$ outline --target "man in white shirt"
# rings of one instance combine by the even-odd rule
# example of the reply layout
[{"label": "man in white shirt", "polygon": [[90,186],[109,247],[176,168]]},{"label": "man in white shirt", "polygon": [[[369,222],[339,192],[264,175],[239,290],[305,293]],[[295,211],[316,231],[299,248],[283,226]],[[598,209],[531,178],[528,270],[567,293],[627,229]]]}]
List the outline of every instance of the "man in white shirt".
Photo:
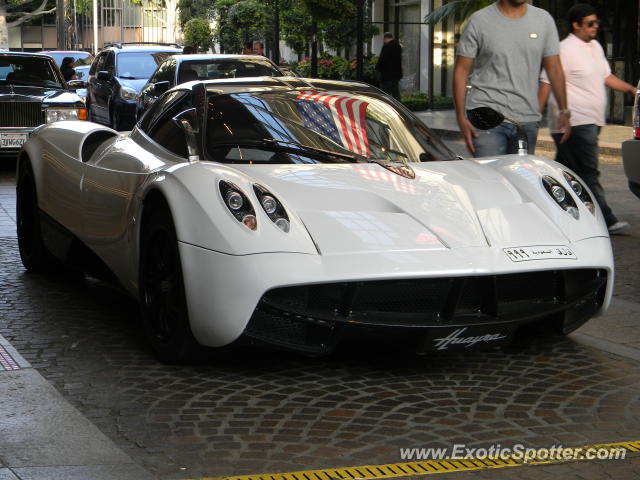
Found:
[{"label": "man in white shirt", "polygon": [[[575,171],[585,182],[594,195],[601,209],[610,234],[619,234],[630,227],[626,221],[619,221],[606,202],[604,190],[599,181],[598,158],[598,137],[601,127],[606,124],[605,113],[607,102],[606,87],[619,91],[635,95],[636,88],[613,75],[600,44],[595,40],[600,22],[593,6],[586,4],[576,4],[568,11],[568,19],[571,32],[560,44],[560,56],[566,81],[568,104],[571,114],[570,120],[572,127],[571,134],[566,142],[560,143],[561,133],[554,120],[557,116],[558,105],[552,95],[549,102],[550,129],[557,148],[556,160]],[[542,111],[552,88],[544,70],[540,80],[539,100]]]}]

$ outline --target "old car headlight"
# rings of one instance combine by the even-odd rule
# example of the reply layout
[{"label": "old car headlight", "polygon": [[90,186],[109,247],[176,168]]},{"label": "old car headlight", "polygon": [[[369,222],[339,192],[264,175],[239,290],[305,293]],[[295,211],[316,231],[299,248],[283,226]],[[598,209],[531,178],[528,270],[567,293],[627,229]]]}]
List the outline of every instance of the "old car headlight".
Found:
[{"label": "old car headlight", "polygon": [[133,89],[129,87],[122,86],[120,90],[120,95],[123,99],[130,100],[136,100],[138,96],[138,93]]},{"label": "old car headlight", "polygon": [[46,108],[46,123],[50,123],[58,121],[71,120],[87,120],[88,117],[86,108]]},{"label": "old car headlight", "polygon": [[580,199],[591,213],[595,215],[595,205],[591,196],[588,192],[585,186],[577,178],[567,171],[563,171],[563,175],[573,190]]},{"label": "old car headlight", "polygon": [[222,180],[219,183],[219,190],[225,205],[231,213],[238,221],[251,230],[256,230],[257,226],[257,220],[255,215],[255,211],[251,203],[245,194],[233,183]]},{"label": "old car headlight", "polygon": [[257,184],[253,184],[254,192],[259,200],[262,207],[265,212],[274,224],[284,232],[288,233],[290,229],[290,224],[288,216],[281,202],[268,190],[264,186]]},{"label": "old car headlight", "polygon": [[559,206],[575,219],[579,219],[579,211],[575,202],[572,196],[557,180],[550,176],[542,176],[542,183],[545,189]]}]

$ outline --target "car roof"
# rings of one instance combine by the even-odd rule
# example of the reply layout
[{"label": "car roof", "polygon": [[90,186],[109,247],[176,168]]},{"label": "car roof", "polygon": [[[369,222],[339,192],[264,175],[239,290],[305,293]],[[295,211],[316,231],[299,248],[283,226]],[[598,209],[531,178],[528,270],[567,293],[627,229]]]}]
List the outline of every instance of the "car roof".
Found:
[{"label": "car roof", "polygon": [[48,50],[44,51],[36,52],[38,53],[47,54],[47,55],[52,53],[73,54],[80,54],[93,55],[89,52],[83,51],[63,50]]},{"label": "car roof", "polygon": [[259,55],[226,54],[178,54],[173,56],[177,61],[192,60],[214,60],[218,59],[223,60],[231,60],[235,59],[250,60],[255,60],[253,61],[261,60],[271,62],[271,60],[266,57]]},{"label": "car roof", "polygon": [[143,44],[126,44],[115,44],[105,45],[102,50],[110,50],[122,52],[126,51],[127,52],[182,52],[182,48],[176,46],[156,44],[151,45]]},{"label": "car roof", "polygon": [[3,56],[25,56],[38,57],[45,58],[49,60],[53,60],[51,56],[47,54],[39,52],[28,52],[8,51],[4,51],[0,50],[0,55]]}]

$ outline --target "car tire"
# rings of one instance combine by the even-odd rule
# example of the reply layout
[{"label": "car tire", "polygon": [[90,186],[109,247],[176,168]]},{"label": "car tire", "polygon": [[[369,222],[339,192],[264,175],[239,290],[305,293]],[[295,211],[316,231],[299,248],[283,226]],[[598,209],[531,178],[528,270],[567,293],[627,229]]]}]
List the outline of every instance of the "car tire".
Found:
[{"label": "car tire", "polygon": [[201,349],[194,337],[190,327],[180,258],[175,228],[170,214],[166,208],[155,208],[143,222],[141,241],[139,284],[142,322],[145,335],[155,355],[163,362],[171,364],[180,363],[187,363],[195,359]]},{"label": "car tire", "polygon": [[38,207],[36,188],[32,170],[28,161],[22,161],[19,170],[19,174],[16,184],[16,194],[17,232],[20,257],[25,268],[31,272],[42,272],[51,268],[53,264],[53,258],[45,246],[42,235],[40,224],[40,213]]}]

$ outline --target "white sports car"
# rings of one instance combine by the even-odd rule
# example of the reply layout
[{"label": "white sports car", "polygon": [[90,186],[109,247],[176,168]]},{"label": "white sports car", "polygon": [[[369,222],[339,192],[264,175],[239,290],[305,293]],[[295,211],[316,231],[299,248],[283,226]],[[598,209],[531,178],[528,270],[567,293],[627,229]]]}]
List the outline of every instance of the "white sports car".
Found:
[{"label": "white sports car", "polygon": [[190,82],[166,92],[145,114],[129,136],[92,122],[60,122],[42,127],[32,134],[19,156],[17,183],[18,236],[22,260],[27,270],[43,270],[54,258],[93,271],[105,271],[141,303],[143,325],[154,352],[166,362],[185,361],[200,345],[220,347],[242,339],[316,355],[331,352],[342,338],[380,336],[391,342],[405,342],[420,352],[498,346],[530,326],[567,334],[608,307],[613,283],[613,261],[609,237],[601,214],[583,183],[559,163],[525,154],[469,161],[456,156],[419,120],[393,99],[365,84],[290,78],[264,78]]}]

